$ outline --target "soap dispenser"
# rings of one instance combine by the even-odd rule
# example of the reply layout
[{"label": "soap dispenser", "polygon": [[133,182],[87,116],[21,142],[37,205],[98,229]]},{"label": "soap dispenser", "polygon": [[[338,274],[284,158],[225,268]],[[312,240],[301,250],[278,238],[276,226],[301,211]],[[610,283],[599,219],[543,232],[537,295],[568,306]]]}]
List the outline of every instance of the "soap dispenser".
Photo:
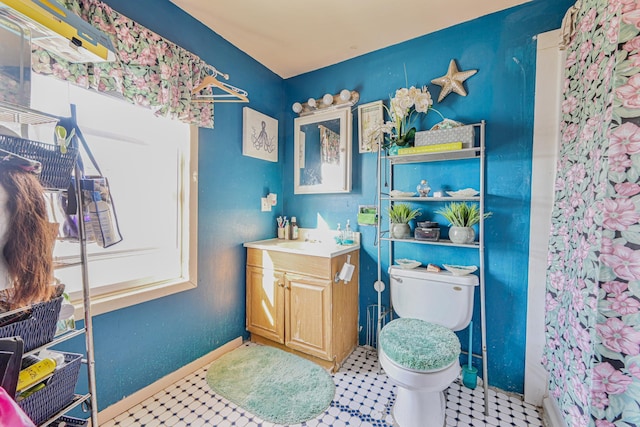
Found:
[{"label": "soap dispenser", "polygon": [[345,228],[344,235],[343,243],[349,245],[354,243],[353,236],[353,232],[350,225],[350,220],[347,220]]},{"label": "soap dispenser", "polygon": [[299,228],[297,223],[297,219],[294,215],[291,219],[291,225],[290,223],[291,229],[291,239],[296,241],[299,237]]}]

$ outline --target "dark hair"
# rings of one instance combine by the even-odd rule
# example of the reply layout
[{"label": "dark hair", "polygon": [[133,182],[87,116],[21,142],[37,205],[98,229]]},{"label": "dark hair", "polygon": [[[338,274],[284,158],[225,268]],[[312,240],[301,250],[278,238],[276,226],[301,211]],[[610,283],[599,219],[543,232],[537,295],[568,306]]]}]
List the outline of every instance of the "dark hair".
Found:
[{"label": "dark hair", "polygon": [[8,195],[6,206],[9,216],[9,222],[6,234],[6,242],[2,251],[7,264],[12,287],[3,291],[6,308],[11,310],[38,302],[50,300],[55,291],[53,275],[53,249],[57,233],[57,226],[49,222],[46,203],[44,197],[44,190],[36,175],[11,165],[0,165],[0,184],[6,191]]}]

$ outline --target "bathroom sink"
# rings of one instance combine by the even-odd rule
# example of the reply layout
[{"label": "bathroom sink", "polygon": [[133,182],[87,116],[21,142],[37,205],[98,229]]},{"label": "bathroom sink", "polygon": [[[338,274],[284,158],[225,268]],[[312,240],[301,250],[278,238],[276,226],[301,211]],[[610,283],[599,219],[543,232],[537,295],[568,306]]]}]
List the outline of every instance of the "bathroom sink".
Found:
[{"label": "bathroom sink", "polygon": [[282,241],[275,243],[280,247],[299,250],[317,250],[322,243],[320,242],[296,241],[297,240],[290,241],[284,240],[286,241]]},{"label": "bathroom sink", "polygon": [[304,254],[312,256],[329,257],[329,258],[337,256],[355,249],[359,248],[359,244],[347,245],[339,245],[330,239],[326,241],[283,240],[281,239],[270,239],[245,243],[243,247],[248,247],[253,248],[300,254]]}]

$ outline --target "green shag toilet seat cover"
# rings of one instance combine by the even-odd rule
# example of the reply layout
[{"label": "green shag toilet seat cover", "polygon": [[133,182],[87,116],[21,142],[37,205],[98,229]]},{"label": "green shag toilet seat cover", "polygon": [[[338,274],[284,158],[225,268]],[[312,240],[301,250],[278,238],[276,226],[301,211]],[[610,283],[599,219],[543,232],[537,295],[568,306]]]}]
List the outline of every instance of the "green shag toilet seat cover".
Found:
[{"label": "green shag toilet seat cover", "polygon": [[379,344],[386,355],[394,362],[402,367],[418,371],[431,371],[446,368],[459,358],[461,350],[460,341],[453,331],[443,326],[417,319],[405,318],[398,318],[387,324],[380,333]]}]

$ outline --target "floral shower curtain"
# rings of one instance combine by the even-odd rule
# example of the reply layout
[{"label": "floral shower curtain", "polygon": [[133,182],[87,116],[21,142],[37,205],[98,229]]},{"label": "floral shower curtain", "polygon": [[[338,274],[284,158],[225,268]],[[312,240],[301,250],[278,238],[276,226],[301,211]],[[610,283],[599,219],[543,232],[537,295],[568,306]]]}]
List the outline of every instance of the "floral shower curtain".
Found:
[{"label": "floral shower curtain", "polygon": [[640,426],[640,5],[634,0],[583,0],[577,3],[576,30],[567,51],[563,104],[562,143],[558,168],[550,244],[546,302],[546,328],[547,346],[543,362],[550,374],[550,393],[555,399],[569,427],[590,426],[603,427]]},{"label": "floral shower curtain", "polygon": [[213,128],[213,103],[191,103],[191,90],[198,85],[201,79],[209,73],[206,63],[195,55],[164,39],[155,33],[120,14],[104,3],[98,0],[62,0],[65,6],[91,24],[110,36],[115,48],[117,58],[116,62],[100,63],[70,63],[43,49],[35,49],[32,58],[32,67],[35,72],[54,76],[84,87],[119,96],[132,103],[152,109],[159,115],[178,119],[184,122],[202,127]]}]

